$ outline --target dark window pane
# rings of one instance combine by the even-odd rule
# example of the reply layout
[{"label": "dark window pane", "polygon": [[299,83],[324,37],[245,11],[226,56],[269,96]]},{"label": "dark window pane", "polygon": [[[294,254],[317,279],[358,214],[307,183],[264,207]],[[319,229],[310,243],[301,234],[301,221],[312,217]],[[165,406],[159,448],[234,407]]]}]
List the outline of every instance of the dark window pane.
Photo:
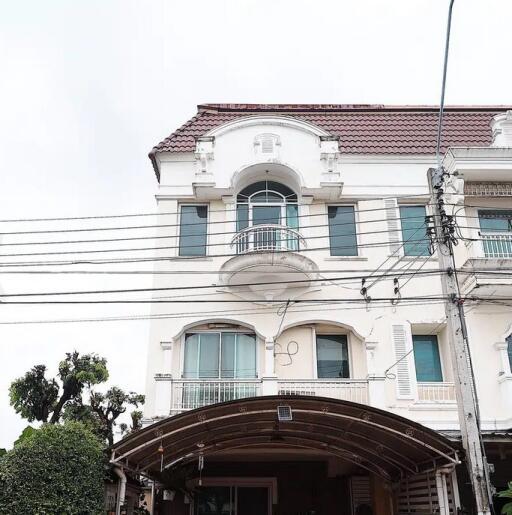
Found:
[{"label": "dark window pane", "polygon": [[187,334],[185,338],[185,350],[184,367],[183,378],[197,378],[198,376],[199,345],[199,334]]},{"label": "dark window pane", "polygon": [[506,339],[508,345],[507,346],[508,355],[510,367],[512,370],[512,335]]},{"label": "dark window pane", "polygon": [[[237,199],[239,201],[245,201],[251,196],[258,192],[262,192],[262,194],[258,195],[257,201],[262,202],[280,200],[284,197],[290,202],[297,201],[297,195],[288,187],[280,183],[272,181],[260,181],[250,185],[245,188],[238,194]],[[256,197],[253,197],[252,201],[256,201]],[[280,195],[276,195],[277,192]]]},{"label": "dark window pane", "polygon": [[442,382],[443,380],[438,343],[436,335],[413,335],[413,348],[415,363],[417,380],[420,382]]},{"label": "dark window pane", "polygon": [[180,231],[179,256],[202,256],[206,255],[207,228],[207,206],[191,206],[181,205]]},{"label": "dark window pane", "polygon": [[199,378],[219,378],[219,373],[220,333],[200,333],[199,362]]},{"label": "dark window pane", "polygon": [[318,335],[316,339],[317,349],[317,378],[349,378],[349,368],[347,338],[345,335]]},{"label": "dark window pane", "polygon": [[242,230],[248,227],[249,223],[249,208],[248,204],[237,204],[237,232]]},{"label": "dark window pane", "polygon": [[425,206],[400,206],[400,214],[402,230],[403,247],[405,256],[426,256],[430,255],[430,241],[426,236],[426,228],[425,219],[426,213]]},{"label": "dark window pane", "polygon": [[198,489],[194,503],[195,511],[195,515],[232,515],[234,511],[232,487],[217,487],[202,487]]},{"label": "dark window pane", "polygon": [[512,231],[512,211],[508,210],[478,211],[481,231],[484,232],[507,232]]},{"label": "dark window pane", "polygon": [[350,206],[328,206],[329,235],[330,241],[330,254],[333,256],[355,256],[358,254],[357,245],[354,207]]}]

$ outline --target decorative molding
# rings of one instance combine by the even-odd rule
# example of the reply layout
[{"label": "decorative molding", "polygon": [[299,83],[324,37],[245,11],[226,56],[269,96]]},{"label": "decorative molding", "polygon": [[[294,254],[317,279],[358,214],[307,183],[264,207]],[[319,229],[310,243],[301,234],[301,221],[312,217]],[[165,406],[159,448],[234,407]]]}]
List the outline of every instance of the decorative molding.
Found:
[{"label": "decorative molding", "polygon": [[337,172],[337,166],[340,154],[339,145],[339,137],[331,137],[325,136],[320,138],[320,158],[323,162],[327,172]]},{"label": "decorative molding", "polygon": [[289,127],[295,129],[317,136],[328,136],[327,132],[313,124],[291,117],[274,115],[258,116],[253,116],[255,115],[237,119],[226,123],[209,131],[205,136],[214,136],[218,137],[232,131],[247,127],[263,125]]},{"label": "decorative molding", "polygon": [[493,139],[492,146],[499,147],[512,147],[512,109],[507,111],[499,114],[494,117],[491,122],[491,126]]},{"label": "decorative molding", "polygon": [[199,165],[199,169],[201,173],[208,173],[208,168],[209,162],[214,159],[214,148],[215,138],[211,136],[209,137],[200,137],[196,139],[196,148],[195,153],[196,161]]},{"label": "decorative molding", "polygon": [[160,345],[163,351],[167,350],[171,350],[174,342],[172,340],[170,341],[162,341],[161,340]]}]

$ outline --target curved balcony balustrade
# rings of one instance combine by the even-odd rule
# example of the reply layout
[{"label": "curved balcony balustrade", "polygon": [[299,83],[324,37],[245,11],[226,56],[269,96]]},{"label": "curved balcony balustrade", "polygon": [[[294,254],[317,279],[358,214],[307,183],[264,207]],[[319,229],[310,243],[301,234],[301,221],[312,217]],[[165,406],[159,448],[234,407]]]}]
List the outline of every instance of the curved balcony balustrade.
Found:
[{"label": "curved balcony balustrade", "polygon": [[[232,238],[231,249],[235,256],[224,263],[219,272],[220,279],[223,284],[232,288],[235,293],[241,284],[254,284],[246,297],[268,300],[280,297],[290,286],[283,281],[288,281],[294,288],[294,295],[298,295],[309,287],[311,279],[316,276],[317,266],[311,259],[303,255],[302,251],[307,250],[307,243],[298,230],[285,226],[273,224],[253,225],[240,231]],[[242,289],[247,293],[247,286]]]},{"label": "curved balcony balustrade", "polygon": [[268,225],[259,225],[247,228],[237,233],[232,240],[231,247],[236,254],[244,254],[252,252],[274,252],[301,251],[306,249],[307,245],[305,240],[297,230],[281,225],[270,224]]}]

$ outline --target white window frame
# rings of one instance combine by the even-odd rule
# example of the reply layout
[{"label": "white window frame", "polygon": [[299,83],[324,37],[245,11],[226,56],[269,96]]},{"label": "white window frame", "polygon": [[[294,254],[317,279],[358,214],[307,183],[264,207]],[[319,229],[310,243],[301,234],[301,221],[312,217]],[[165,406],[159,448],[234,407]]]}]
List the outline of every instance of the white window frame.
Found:
[{"label": "white window frame", "polygon": [[[336,379],[339,380],[346,380],[353,379],[352,350],[351,338],[351,334],[346,332],[321,331],[317,331],[315,327],[314,332],[314,353],[315,357],[314,368],[314,378],[327,381]],[[345,336],[347,340],[347,348],[348,366],[349,376],[345,378],[318,378],[318,362],[317,341],[319,336]]]},{"label": "white window frame", "polygon": [[219,334],[224,333],[231,333],[250,334],[254,335],[255,341],[255,357],[256,377],[252,378],[239,378],[235,377],[231,378],[224,378],[220,377],[221,368],[222,350],[222,337],[220,337],[219,344],[219,377],[203,378],[197,377],[196,380],[212,381],[219,380],[230,380],[234,381],[239,380],[249,380],[253,379],[256,380],[261,378],[260,367],[260,356],[259,347],[260,339],[257,334],[249,329],[245,330],[244,328],[220,330],[212,330],[206,329],[196,330],[192,329],[183,332],[180,339],[180,378],[184,379],[185,350],[186,342],[186,336],[192,334],[206,333],[210,334],[215,333]]},{"label": "white window frame", "polygon": [[397,202],[397,212],[398,224],[400,228],[400,251],[395,255],[408,259],[430,259],[436,253],[435,249],[432,254],[424,255],[426,256],[408,255],[405,254],[405,242],[403,233],[402,220],[400,209],[402,207],[425,207],[425,217],[432,216],[432,212],[429,205],[415,202],[416,203],[401,203]]},{"label": "white window frame", "polygon": [[414,367],[415,371],[416,383],[430,383],[434,385],[440,383],[445,383],[446,381],[445,365],[443,357],[444,351],[445,350],[440,348],[443,347],[439,334],[440,333],[432,333],[434,334],[411,331],[411,338],[413,349],[413,353],[412,351],[414,361],[415,363],[414,346],[414,336],[427,336],[431,337],[435,336],[436,338],[438,349],[439,358],[441,370],[441,381],[419,381],[417,378],[417,373],[416,366]]},{"label": "white window frame", "polygon": [[[210,234],[209,226],[210,224],[210,203],[204,203],[180,202],[178,205],[178,244],[176,250],[176,257],[185,259],[189,258],[193,258],[197,259],[206,258],[209,256]],[[206,207],[207,211],[206,223],[205,254],[196,256],[180,255],[181,241],[181,226],[182,210],[182,206],[199,207]]]},{"label": "white window frame", "polygon": [[[329,258],[336,259],[346,259],[348,260],[357,258],[362,256],[362,252],[360,238],[361,235],[359,229],[360,223],[359,218],[358,207],[357,203],[331,203],[325,203],[325,215],[327,231],[327,239],[329,250]],[[356,242],[356,249],[357,253],[354,255],[332,255],[331,250],[330,238],[331,238],[330,232],[329,215],[329,207],[352,207],[354,210],[354,219]]]}]

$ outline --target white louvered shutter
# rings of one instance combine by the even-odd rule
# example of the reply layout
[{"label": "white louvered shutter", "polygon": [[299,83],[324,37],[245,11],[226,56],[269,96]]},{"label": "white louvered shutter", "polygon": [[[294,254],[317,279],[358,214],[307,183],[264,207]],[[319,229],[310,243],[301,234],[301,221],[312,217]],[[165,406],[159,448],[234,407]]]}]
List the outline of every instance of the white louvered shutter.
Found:
[{"label": "white louvered shutter", "polygon": [[384,199],[384,204],[387,224],[389,243],[389,249],[391,254],[399,255],[399,251],[401,244],[401,227],[399,217],[400,216],[397,201],[394,197],[388,199]]},{"label": "white louvered shutter", "polygon": [[391,372],[396,375],[396,391],[397,399],[416,399],[416,382],[414,362],[414,357],[412,351],[412,339],[409,324],[392,324],[392,337],[396,363],[395,368]]}]

